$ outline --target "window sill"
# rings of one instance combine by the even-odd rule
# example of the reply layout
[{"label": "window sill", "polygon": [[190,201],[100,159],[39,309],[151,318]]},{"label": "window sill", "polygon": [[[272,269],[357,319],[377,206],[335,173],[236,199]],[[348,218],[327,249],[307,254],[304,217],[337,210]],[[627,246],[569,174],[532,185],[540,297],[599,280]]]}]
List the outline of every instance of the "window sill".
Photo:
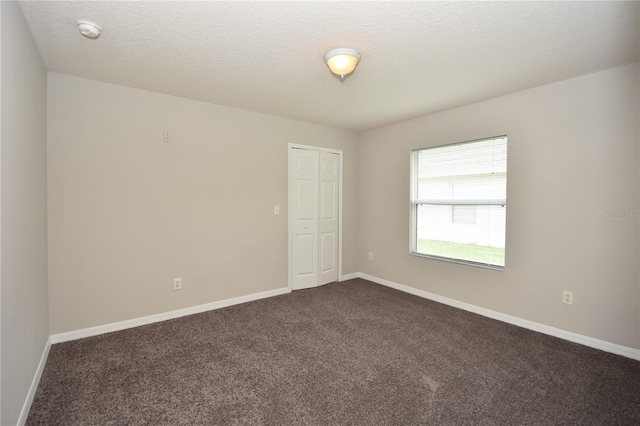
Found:
[{"label": "window sill", "polygon": [[503,266],[493,265],[474,262],[450,258],[431,255],[424,254],[415,252],[409,252],[413,256],[425,258],[442,261],[469,266],[498,271],[504,271],[505,267]]}]

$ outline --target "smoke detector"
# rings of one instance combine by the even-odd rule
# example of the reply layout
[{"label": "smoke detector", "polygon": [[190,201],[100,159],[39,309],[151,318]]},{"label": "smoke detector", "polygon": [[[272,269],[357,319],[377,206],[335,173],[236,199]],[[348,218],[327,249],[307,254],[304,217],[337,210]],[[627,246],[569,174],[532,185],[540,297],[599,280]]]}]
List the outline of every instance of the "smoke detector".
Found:
[{"label": "smoke detector", "polygon": [[101,26],[98,25],[92,22],[83,20],[78,20],[78,29],[82,35],[88,38],[95,39],[100,36],[102,30]]}]

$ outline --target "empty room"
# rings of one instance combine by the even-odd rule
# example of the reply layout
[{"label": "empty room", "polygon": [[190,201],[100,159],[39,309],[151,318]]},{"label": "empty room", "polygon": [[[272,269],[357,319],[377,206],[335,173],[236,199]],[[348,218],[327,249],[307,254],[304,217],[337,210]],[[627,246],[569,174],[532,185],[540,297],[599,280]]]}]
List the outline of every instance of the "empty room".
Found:
[{"label": "empty room", "polygon": [[640,424],[640,1],[500,2],[1,1],[0,425],[401,425]]}]

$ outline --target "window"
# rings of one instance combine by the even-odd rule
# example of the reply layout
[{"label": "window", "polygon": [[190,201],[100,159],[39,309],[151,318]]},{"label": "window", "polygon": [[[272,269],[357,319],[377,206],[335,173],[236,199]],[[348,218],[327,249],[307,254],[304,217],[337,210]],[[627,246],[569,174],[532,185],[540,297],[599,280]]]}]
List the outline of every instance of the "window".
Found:
[{"label": "window", "polygon": [[452,205],[452,224],[476,224],[476,205]]},{"label": "window", "polygon": [[505,266],[506,195],[507,179],[507,136],[491,138],[412,151],[411,160],[412,177],[411,200],[411,250],[412,254],[501,269]]}]

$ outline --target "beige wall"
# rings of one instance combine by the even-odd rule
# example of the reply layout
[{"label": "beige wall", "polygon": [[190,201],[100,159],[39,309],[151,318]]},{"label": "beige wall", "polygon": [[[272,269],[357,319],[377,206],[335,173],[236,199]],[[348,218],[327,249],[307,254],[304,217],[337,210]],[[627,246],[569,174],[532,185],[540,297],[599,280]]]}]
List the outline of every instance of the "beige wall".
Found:
[{"label": "beige wall", "polygon": [[[290,142],[345,150],[344,274],[358,271],[507,314],[635,348],[640,348],[639,234],[637,217],[607,217],[606,211],[639,209],[638,68],[635,64],[525,91],[356,135],[338,130],[169,96],[50,73],[48,95],[50,301],[52,334],[149,315],[286,286],[286,214],[274,216],[271,208],[277,203],[286,212],[286,145]],[[509,197],[507,235],[507,269],[499,272],[409,256],[409,153],[410,149],[504,134],[509,134]],[[571,308],[560,302],[562,290],[573,290],[576,303]],[[171,279],[183,277],[183,291],[172,291]],[[171,145],[160,141],[164,129],[174,132]],[[375,261],[365,259],[368,251],[375,252]]]},{"label": "beige wall", "polygon": [[[120,321],[279,288],[287,287],[287,143],[296,143],[344,150],[343,274],[357,272],[356,245],[357,138],[353,133],[260,114],[129,88],[49,73],[48,87],[49,280],[52,334]],[[181,276],[184,289],[174,292],[171,279]],[[173,143],[162,142],[163,130],[172,130]],[[281,215],[273,215],[273,205],[281,206]]]},{"label": "beige wall", "polygon": [[16,425],[49,336],[47,272],[46,171],[46,71],[17,3],[2,1],[1,6],[1,62],[2,66],[1,89],[2,94],[1,117],[1,249],[1,401],[2,409],[0,425]]},{"label": "beige wall", "polygon": [[[364,273],[496,311],[633,348],[640,348],[639,239],[638,217],[607,217],[606,210],[639,210],[639,130],[638,63],[548,85],[367,132],[361,135],[359,146],[359,269]],[[422,258],[409,255],[409,151],[414,149],[503,134],[509,137],[506,271],[502,272]],[[568,306],[561,303],[562,290],[574,291],[574,306]],[[367,261],[368,251],[374,251],[375,261]]]}]

